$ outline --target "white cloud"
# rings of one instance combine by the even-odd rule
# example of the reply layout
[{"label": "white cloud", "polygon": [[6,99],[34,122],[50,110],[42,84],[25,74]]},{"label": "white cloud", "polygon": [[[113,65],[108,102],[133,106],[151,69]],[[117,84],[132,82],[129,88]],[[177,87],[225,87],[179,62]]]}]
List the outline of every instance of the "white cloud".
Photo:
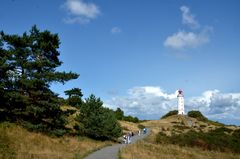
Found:
[{"label": "white cloud", "polygon": [[239,117],[238,113],[240,110],[240,93],[222,93],[218,90],[211,90],[203,93],[202,96],[190,98],[186,104],[187,106],[188,107],[192,109],[197,109],[199,110],[208,116],[211,117],[218,119],[228,118],[231,119],[236,119],[240,120],[240,115]]},{"label": "white cloud", "polygon": [[195,18],[193,14],[191,14],[190,9],[189,7],[185,6],[181,6],[180,9],[182,12],[182,23],[187,25],[189,28],[190,29],[197,29],[199,30],[189,31],[182,30],[172,34],[173,35],[168,36],[164,42],[164,46],[170,48],[177,50],[179,50],[191,48],[196,48],[200,46],[209,42],[210,40],[210,34],[213,29],[212,27],[201,27],[197,20]]},{"label": "white cloud", "polygon": [[64,19],[64,22],[70,24],[76,23],[83,24],[90,22],[90,20],[94,19],[101,13],[98,6],[93,3],[87,3],[82,0],[65,0],[67,1],[63,4],[63,8],[68,12],[68,17]]},{"label": "white cloud", "polygon": [[181,6],[180,9],[182,12],[182,23],[187,25],[194,29],[195,28],[199,28],[200,26],[197,20],[196,20],[194,15],[190,13],[190,9],[186,6]]},{"label": "white cloud", "polygon": [[117,34],[122,32],[121,28],[117,27],[113,27],[110,32],[113,34]]},{"label": "white cloud", "polygon": [[[120,107],[127,114],[134,115],[144,119],[159,119],[162,115],[171,110],[177,109],[177,92],[167,93],[159,87],[147,86],[142,87],[136,87],[129,89],[126,96],[116,96],[109,100],[104,102],[106,106],[116,109],[116,107]],[[206,116],[214,120],[223,120],[228,121],[229,124],[232,121],[238,121],[240,125],[240,118],[239,114],[240,110],[240,93],[222,93],[218,90],[211,90],[203,92],[201,96],[193,97],[185,97],[185,111],[195,110],[199,110]]]},{"label": "white cloud", "polygon": [[180,31],[176,33],[175,33],[167,38],[164,43],[164,46],[175,49],[179,50],[180,49],[191,48],[195,48],[208,42],[209,42],[209,37],[208,32],[203,31],[203,32],[198,33],[190,32]]},{"label": "white cloud", "polygon": [[176,99],[177,95],[176,92],[172,93],[171,94],[167,93],[159,87],[146,86],[144,87],[135,87],[128,90],[128,96],[126,97],[115,97],[105,102],[106,105],[114,109],[117,107],[121,107],[121,109],[123,109],[126,114],[129,114],[147,118],[155,118],[155,119],[160,117],[160,114],[166,113],[166,112],[175,108],[176,106]]}]

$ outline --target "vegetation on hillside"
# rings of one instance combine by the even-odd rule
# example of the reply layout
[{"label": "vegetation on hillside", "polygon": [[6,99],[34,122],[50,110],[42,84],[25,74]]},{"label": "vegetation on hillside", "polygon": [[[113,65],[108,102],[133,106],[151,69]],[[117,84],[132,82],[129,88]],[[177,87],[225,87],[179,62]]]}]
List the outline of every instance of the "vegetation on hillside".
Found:
[{"label": "vegetation on hillside", "polygon": [[177,110],[174,110],[170,111],[161,117],[161,119],[163,119],[173,115],[177,115],[178,113],[178,111]]},{"label": "vegetation on hillside", "polygon": [[[57,34],[54,34],[47,30],[41,31],[34,25],[29,32],[26,32],[21,35],[11,35],[1,31],[0,34],[0,124],[0,158],[59,158],[60,156],[64,158],[81,158],[91,151],[104,145],[110,142],[102,142],[90,139],[88,137],[100,140],[113,140],[122,134],[122,129],[119,124],[115,115],[114,111],[103,107],[103,103],[100,99],[92,95],[84,101],[82,98],[83,94],[80,88],[73,88],[64,92],[68,97],[67,99],[61,98],[50,89],[51,83],[60,83],[64,84],[68,81],[80,77],[77,73],[61,71],[56,70],[62,63],[59,58],[60,52],[59,53],[60,40]],[[74,122],[75,126],[68,126]],[[30,130],[34,132],[26,131]]]},{"label": "vegetation on hillside", "polygon": [[224,126],[224,124],[220,123],[219,122],[210,120],[203,115],[200,111],[189,111],[187,115],[190,117],[197,119],[198,121],[202,121],[216,126]]},{"label": "vegetation on hillside", "polygon": [[195,118],[200,121],[207,121],[208,120],[205,116],[204,117],[200,111],[189,111],[187,115],[190,117]]},{"label": "vegetation on hillside", "polygon": [[[73,119],[79,124],[74,128],[78,128],[78,135],[86,135],[98,139],[112,139],[121,135],[121,128],[112,110],[102,107],[102,100],[95,98],[92,94],[85,102],[81,99],[83,95],[80,88],[75,88],[65,91],[65,93],[68,97],[68,99],[59,98],[57,94],[50,89],[50,85],[53,83],[59,82],[63,84],[70,80],[78,78],[79,74],[71,72],[63,72],[57,71],[57,67],[61,66],[62,62],[59,59],[60,52],[58,50],[60,44],[60,40],[57,34],[54,34],[47,30],[41,31],[34,25],[27,34],[26,32],[21,35],[9,35],[3,32],[0,32],[0,109],[0,121],[8,121],[20,124],[29,130],[38,132],[42,132],[56,136],[61,136],[67,133],[73,135],[74,130],[66,127],[69,117],[77,113],[79,114],[77,120]],[[63,104],[75,107],[77,109],[68,109],[62,110],[60,106]]]},{"label": "vegetation on hillside", "polygon": [[59,138],[49,136],[42,133],[30,132],[20,126],[13,123],[6,122],[2,122],[0,125],[0,159],[42,159],[74,159],[72,158],[80,159],[84,158],[88,154],[105,146],[113,144],[113,142],[109,141],[98,141],[81,136],[77,137],[69,136],[57,137]]},{"label": "vegetation on hillside", "polygon": [[55,134],[59,134],[65,131],[64,129],[65,121],[63,112],[61,111],[57,95],[50,89],[50,85],[55,82],[64,83],[72,79],[78,78],[78,74],[70,72],[62,72],[56,71],[57,67],[61,66],[62,63],[59,59],[60,52],[58,50],[60,42],[58,35],[47,31],[41,31],[34,25],[29,32],[21,35],[10,35],[6,34],[2,31],[0,34],[0,98],[1,103],[0,106],[0,114],[1,120],[7,120],[20,122],[28,128],[32,130],[36,130]]},{"label": "vegetation on hillside", "polygon": [[66,96],[67,94],[68,98],[65,103],[68,105],[75,107],[80,107],[82,103],[83,102],[81,98],[82,98],[83,94],[82,95],[81,89],[77,88],[75,88],[68,90],[64,91],[64,92]]},{"label": "vegetation on hillside", "polygon": [[230,151],[234,153],[240,153],[240,137],[239,139],[240,133],[240,129],[234,130],[229,129],[225,127],[221,127],[216,129],[205,133],[200,131],[198,132],[192,130],[185,133],[175,134],[168,136],[164,133],[163,132],[159,132],[156,137],[156,143],[167,144],[176,144],[180,146],[199,147],[203,148],[205,150],[215,150],[228,152]]},{"label": "vegetation on hillside", "polygon": [[122,132],[122,130],[115,116],[111,110],[103,107],[103,102],[99,99],[101,98],[97,98],[93,95],[90,95],[82,105],[80,109],[80,113],[77,117],[77,118],[80,123],[78,127],[80,134],[83,134],[96,139],[106,140],[107,139],[112,139],[116,138],[120,136]]},{"label": "vegetation on hillside", "polygon": [[202,149],[195,147],[181,147],[177,145],[169,144],[157,144],[151,143],[144,141],[140,141],[135,144],[132,144],[122,149],[119,153],[119,158],[122,159],[151,159],[203,159],[239,159],[240,155],[229,152],[209,151],[203,151]]},{"label": "vegetation on hillside", "polygon": [[123,110],[122,110],[119,108],[117,108],[115,112],[114,110],[114,113],[117,119],[120,120],[132,122],[134,123],[138,123],[140,120],[136,117],[130,116],[132,115],[125,116]]}]

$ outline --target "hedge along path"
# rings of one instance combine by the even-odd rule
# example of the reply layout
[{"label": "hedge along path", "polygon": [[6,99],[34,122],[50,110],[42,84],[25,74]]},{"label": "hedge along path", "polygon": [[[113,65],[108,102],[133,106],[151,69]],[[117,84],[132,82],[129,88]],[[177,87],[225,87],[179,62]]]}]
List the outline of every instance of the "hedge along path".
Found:
[{"label": "hedge along path", "polygon": [[[114,144],[116,145],[108,146],[97,151],[91,154],[84,159],[118,159],[118,154],[119,150],[124,147],[128,145],[129,144]],[[131,144],[133,144],[137,141],[142,139],[149,135],[150,131],[151,130],[147,129],[147,133],[145,134],[141,134],[140,136],[136,134],[136,135],[133,136],[131,140]]]}]

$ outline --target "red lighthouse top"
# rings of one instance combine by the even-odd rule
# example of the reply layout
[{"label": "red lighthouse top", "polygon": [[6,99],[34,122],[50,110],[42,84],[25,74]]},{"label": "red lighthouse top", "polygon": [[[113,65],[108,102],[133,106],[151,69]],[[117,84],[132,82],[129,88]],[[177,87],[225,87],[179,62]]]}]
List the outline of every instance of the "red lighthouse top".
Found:
[{"label": "red lighthouse top", "polygon": [[180,89],[179,88],[177,97],[183,97],[183,91]]}]

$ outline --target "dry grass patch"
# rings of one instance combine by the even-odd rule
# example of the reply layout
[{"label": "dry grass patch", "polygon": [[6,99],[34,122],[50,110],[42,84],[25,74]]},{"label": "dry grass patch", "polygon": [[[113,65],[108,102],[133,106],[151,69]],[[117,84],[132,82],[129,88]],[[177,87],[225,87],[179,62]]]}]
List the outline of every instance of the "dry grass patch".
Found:
[{"label": "dry grass patch", "polygon": [[9,150],[13,151],[13,155],[9,154],[0,154],[0,158],[11,158],[12,155],[17,159],[33,159],[31,158],[38,159],[65,159],[82,158],[92,151],[99,149],[107,145],[113,144],[109,141],[104,142],[98,141],[83,137],[82,138],[78,137],[74,137],[66,136],[59,138],[54,138],[44,135],[40,133],[36,133],[30,132],[23,128],[14,124],[2,123],[0,126],[0,133],[5,135],[5,137],[9,140],[6,146],[7,146]]},{"label": "dry grass patch", "polygon": [[119,158],[124,159],[150,159],[148,158],[155,159],[217,159],[240,159],[240,155],[238,155],[231,153],[225,153],[213,151],[203,151],[202,149],[185,147],[180,147],[176,145],[167,145],[157,144],[159,145],[149,143],[142,141],[140,141],[135,144],[131,145],[130,145],[122,149],[119,155]]},{"label": "dry grass patch", "polygon": [[130,131],[137,132],[138,132],[139,128],[138,127],[138,123],[136,123],[125,121],[119,121],[120,124],[123,129],[123,133],[126,133]]}]

